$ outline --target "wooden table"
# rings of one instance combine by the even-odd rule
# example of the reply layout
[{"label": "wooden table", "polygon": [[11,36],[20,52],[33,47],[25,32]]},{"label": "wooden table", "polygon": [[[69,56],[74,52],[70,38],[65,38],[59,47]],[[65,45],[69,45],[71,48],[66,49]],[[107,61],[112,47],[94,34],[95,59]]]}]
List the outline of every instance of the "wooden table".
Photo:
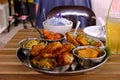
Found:
[{"label": "wooden table", "polygon": [[[41,73],[33,70],[27,67],[17,60],[16,53],[16,52],[19,47],[18,43],[20,40],[28,37],[30,30],[26,29],[22,29],[24,30],[19,30],[10,41],[6,44],[4,48],[0,50],[0,80],[120,80],[120,55],[116,54],[110,56],[109,60],[104,64],[96,69],[92,71],[83,73],[84,74],[67,75],[53,75]],[[33,31],[31,37],[38,37],[39,32]]]}]

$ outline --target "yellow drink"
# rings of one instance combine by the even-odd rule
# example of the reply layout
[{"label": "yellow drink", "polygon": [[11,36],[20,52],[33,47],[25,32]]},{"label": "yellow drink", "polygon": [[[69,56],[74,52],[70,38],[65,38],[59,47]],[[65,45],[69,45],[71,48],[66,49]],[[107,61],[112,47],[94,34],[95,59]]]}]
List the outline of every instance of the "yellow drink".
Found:
[{"label": "yellow drink", "polygon": [[109,51],[113,54],[120,54],[120,18],[109,18],[107,22],[106,29],[107,33],[106,46],[111,50]]}]

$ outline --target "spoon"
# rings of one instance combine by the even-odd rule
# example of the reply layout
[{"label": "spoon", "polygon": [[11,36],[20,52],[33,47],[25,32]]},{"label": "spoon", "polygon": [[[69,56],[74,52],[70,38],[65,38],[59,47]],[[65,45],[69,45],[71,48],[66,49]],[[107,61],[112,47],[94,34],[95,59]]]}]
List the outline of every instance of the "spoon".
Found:
[{"label": "spoon", "polygon": [[26,64],[28,67],[32,67],[29,60],[30,54],[30,53],[28,49],[24,49],[22,50],[25,55],[27,56],[26,60]]},{"label": "spoon", "polygon": [[39,29],[38,26],[35,26],[35,28],[39,33],[41,38],[45,38],[45,37]]},{"label": "spoon", "polygon": [[77,25],[73,34],[75,37],[76,35],[76,33],[79,27],[80,23],[80,21],[77,21]]}]

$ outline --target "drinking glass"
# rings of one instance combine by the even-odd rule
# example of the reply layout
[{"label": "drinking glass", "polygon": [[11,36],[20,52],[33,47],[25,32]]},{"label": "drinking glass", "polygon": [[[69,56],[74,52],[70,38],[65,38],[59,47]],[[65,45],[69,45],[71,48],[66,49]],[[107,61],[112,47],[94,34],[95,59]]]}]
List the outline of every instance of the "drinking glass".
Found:
[{"label": "drinking glass", "polygon": [[106,21],[106,46],[110,51],[111,54],[120,54],[120,0],[112,0],[110,6],[110,7],[108,11],[108,15]]}]

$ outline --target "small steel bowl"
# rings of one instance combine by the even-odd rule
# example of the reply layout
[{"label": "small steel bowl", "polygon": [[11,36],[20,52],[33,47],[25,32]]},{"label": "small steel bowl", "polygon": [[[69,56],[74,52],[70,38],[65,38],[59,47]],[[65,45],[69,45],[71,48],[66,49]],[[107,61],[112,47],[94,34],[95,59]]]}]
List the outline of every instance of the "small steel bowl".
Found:
[{"label": "small steel bowl", "polygon": [[[26,39],[22,39],[19,43],[20,46],[25,54],[28,55],[30,49],[32,49],[32,46],[35,45],[39,44],[47,46],[45,45],[47,45],[47,41],[46,40],[42,40],[37,38],[30,38]],[[32,40],[36,42],[34,43],[30,42],[32,43],[29,42],[32,41]],[[31,46],[26,46],[26,45],[30,45]]]},{"label": "small steel bowl", "polygon": [[56,41],[63,42],[65,39],[65,35],[59,33],[62,37],[59,39],[51,40],[53,39],[47,39],[44,35],[44,37],[39,36],[42,37],[40,38],[47,41],[48,42],[58,42]]},{"label": "small steel bowl", "polygon": [[[79,62],[84,68],[88,68],[95,65],[95,64],[99,63],[105,58],[106,54],[107,54],[105,50],[101,48],[93,46],[80,46],[76,47],[74,50],[73,48],[73,52],[74,56],[76,56]],[[82,50],[86,48],[90,48],[95,50],[98,51],[98,54],[96,58],[86,58],[78,56],[78,50]]]},{"label": "small steel bowl", "polygon": [[[20,47],[25,48],[25,49],[31,49],[33,45],[41,44],[41,45],[47,45],[47,41],[46,40],[42,40],[37,38],[28,38],[28,39],[24,39],[19,42]],[[30,46],[25,46],[29,44]],[[31,41],[31,42],[30,41]],[[34,42],[33,41],[34,41]],[[30,42],[30,43],[29,43]]]}]

